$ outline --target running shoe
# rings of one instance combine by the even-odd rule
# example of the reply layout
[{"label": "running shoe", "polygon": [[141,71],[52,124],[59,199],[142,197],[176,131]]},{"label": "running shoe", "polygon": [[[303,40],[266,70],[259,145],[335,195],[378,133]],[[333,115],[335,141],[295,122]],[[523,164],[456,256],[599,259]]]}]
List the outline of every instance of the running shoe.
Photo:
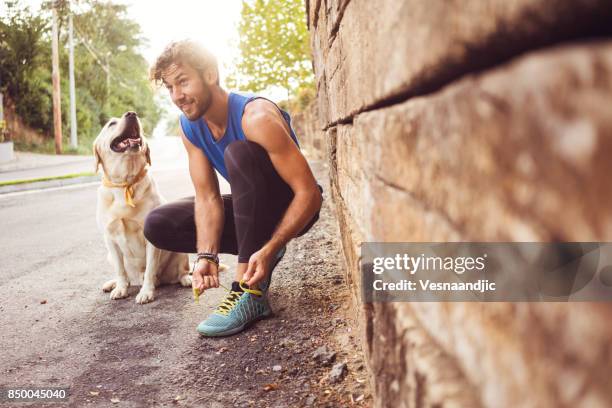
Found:
[{"label": "running shoe", "polygon": [[198,325],[197,330],[201,335],[208,337],[215,337],[228,336],[242,331],[251,324],[272,314],[266,294],[258,290],[249,289],[244,282],[233,282],[231,289],[213,313],[205,320]]}]

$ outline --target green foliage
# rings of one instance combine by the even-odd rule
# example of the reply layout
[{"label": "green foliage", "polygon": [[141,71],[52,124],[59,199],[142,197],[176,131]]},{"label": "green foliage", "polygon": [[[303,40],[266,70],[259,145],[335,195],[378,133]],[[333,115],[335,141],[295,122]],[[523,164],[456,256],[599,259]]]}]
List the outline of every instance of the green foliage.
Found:
[{"label": "green foliage", "polygon": [[0,20],[0,90],[16,102],[15,107],[17,114],[24,119],[25,123],[36,129],[43,129],[51,119],[51,113],[48,108],[51,103],[51,76],[50,69],[45,69],[45,62],[50,59],[50,48],[44,38],[44,34],[50,29],[48,20],[40,16],[29,15],[28,9],[20,8],[17,2],[6,2],[7,15]]},{"label": "green foliage", "polygon": [[288,95],[295,95],[299,89],[313,88],[313,79],[308,34],[303,0],[243,0],[239,29],[240,39],[239,46],[241,55],[227,81],[228,87],[257,92],[276,85],[287,90]]},{"label": "green foliage", "polygon": [[299,113],[304,111],[316,97],[316,93],[313,87],[309,86],[298,88],[295,93],[295,97],[291,99],[280,101],[278,104],[281,109],[285,110],[294,114]]},{"label": "green foliage", "polygon": [[[139,115],[146,133],[150,133],[160,117],[160,112],[153,100],[154,93],[147,77],[147,62],[138,52],[138,48],[146,41],[141,37],[139,25],[127,17],[127,6],[109,3],[92,2],[88,11],[75,16],[74,21],[75,30],[82,41],[75,50],[75,60],[78,51],[79,61],[75,61],[75,65],[80,66],[79,75],[82,81],[90,84],[88,91],[91,100],[100,103],[97,112],[100,126],[111,116],[119,116],[128,110],[135,110]],[[107,79],[110,86],[107,89]]]},{"label": "green foliage", "polygon": [[[128,110],[136,111],[140,116],[145,134],[150,134],[162,114],[154,101],[154,92],[147,78],[147,63],[138,50],[145,42],[141,35],[139,25],[127,16],[127,6],[99,0],[72,1],[75,7],[73,11],[75,72],[77,119],[79,146],[75,153],[91,153],[91,143],[104,123],[112,116],[119,116]],[[53,134],[51,68],[51,23],[50,2],[45,3],[41,12],[34,14],[16,0],[5,3],[9,14],[0,18],[0,68],[1,88],[15,105],[16,112],[24,122],[50,139]],[[69,114],[68,41],[68,11],[65,1],[59,8],[61,95],[63,134],[67,144],[69,139]],[[48,150],[45,142],[41,150]]]}]

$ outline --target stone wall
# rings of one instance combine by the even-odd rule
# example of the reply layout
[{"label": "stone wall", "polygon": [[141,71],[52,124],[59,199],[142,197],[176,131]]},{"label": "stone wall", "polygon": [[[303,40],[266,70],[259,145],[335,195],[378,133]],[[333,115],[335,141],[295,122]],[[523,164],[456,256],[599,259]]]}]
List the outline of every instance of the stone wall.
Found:
[{"label": "stone wall", "polygon": [[433,0],[429,1],[347,0],[307,0],[306,4],[317,84],[317,101],[330,171],[330,188],[339,219],[348,281],[353,290],[355,306],[361,315],[362,333],[377,406],[410,407],[612,407],[612,303],[396,303],[363,305],[360,300],[359,250],[362,241],[612,241],[612,24],[612,5],[604,0]]},{"label": "stone wall", "polygon": [[318,112],[318,107],[314,100],[303,111],[293,114],[291,123],[299,141],[301,150],[307,158],[311,159],[320,160],[324,158],[325,154],[325,147],[324,143],[325,133],[321,130]]}]

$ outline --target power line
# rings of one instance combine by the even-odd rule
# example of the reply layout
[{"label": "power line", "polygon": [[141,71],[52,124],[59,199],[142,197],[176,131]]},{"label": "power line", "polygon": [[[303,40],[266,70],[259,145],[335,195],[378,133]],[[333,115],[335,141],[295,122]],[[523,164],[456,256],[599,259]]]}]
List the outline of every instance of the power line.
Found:
[{"label": "power line", "polygon": [[89,44],[86,37],[75,24],[74,27],[75,31],[76,31],[81,43],[84,45],[87,50],[93,57],[96,62],[108,76],[113,78],[119,85],[127,89],[132,89],[127,85],[119,78],[110,72],[108,61],[108,57],[104,59],[108,62],[104,63],[100,60],[103,59],[94,51],[93,46]]}]

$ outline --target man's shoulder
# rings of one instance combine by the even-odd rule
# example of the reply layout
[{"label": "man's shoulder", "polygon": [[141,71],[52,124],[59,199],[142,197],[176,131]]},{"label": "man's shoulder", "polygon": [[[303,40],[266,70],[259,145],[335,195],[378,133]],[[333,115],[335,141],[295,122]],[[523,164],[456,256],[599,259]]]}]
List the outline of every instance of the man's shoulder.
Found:
[{"label": "man's shoulder", "polygon": [[275,103],[263,97],[256,97],[250,101],[246,104],[243,112],[243,120],[246,116],[249,120],[258,119],[263,119],[266,117],[278,117],[280,113],[279,109]]},{"label": "man's shoulder", "polygon": [[265,110],[266,108],[274,110],[276,109],[276,103],[264,96],[256,93],[243,91],[237,91],[235,90],[230,93],[239,97],[235,99],[240,99],[242,103],[238,102],[238,106],[243,105],[243,114],[248,112],[252,112],[261,110]]},{"label": "man's shoulder", "polygon": [[182,112],[180,115],[179,113],[178,128],[181,136],[184,136],[194,143],[193,142],[191,135],[192,131],[190,124],[190,122],[187,118]]}]

